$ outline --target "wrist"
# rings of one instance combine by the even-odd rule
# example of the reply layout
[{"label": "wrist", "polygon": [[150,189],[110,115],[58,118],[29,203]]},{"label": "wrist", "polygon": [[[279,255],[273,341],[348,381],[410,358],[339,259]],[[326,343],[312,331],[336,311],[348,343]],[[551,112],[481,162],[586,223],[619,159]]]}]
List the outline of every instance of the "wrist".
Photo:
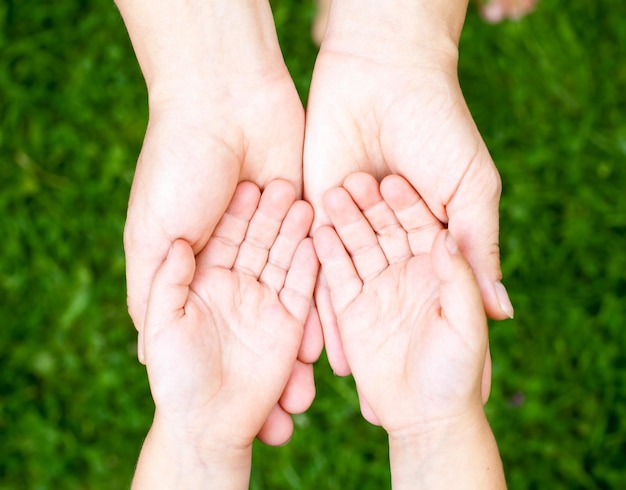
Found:
[{"label": "wrist", "polygon": [[193,91],[202,89],[214,79],[226,85],[230,80],[256,73],[262,75],[285,69],[273,21],[271,9],[267,0],[220,0],[208,1],[198,0],[186,1],[178,0],[156,3],[151,0],[116,0],[126,25],[150,94]]},{"label": "wrist", "polygon": [[431,421],[422,421],[396,429],[389,429],[388,434],[390,446],[403,451],[422,451],[430,454],[433,449],[467,436],[471,436],[477,427],[482,428],[487,419],[483,410],[476,410],[454,417],[448,417]]},{"label": "wrist", "polygon": [[226,465],[238,465],[246,461],[251,455],[254,437],[247,438],[235,437],[223,429],[221,424],[217,421],[208,426],[205,421],[197,423],[173,423],[168,419],[160,414],[157,408],[153,421],[151,432],[155,432],[160,438],[167,439],[173,447],[178,447],[181,451],[192,451],[197,457],[199,461],[210,461],[219,460]]},{"label": "wrist", "polygon": [[501,462],[495,439],[483,410],[454,419],[437,421],[432,424],[389,433],[390,464],[394,489],[412,488],[443,489],[452,488],[467,489],[482,488],[486,489],[499,488],[506,488]]},{"label": "wrist", "polygon": [[377,0],[333,0],[328,25],[322,47],[335,52],[342,52],[374,59],[378,61],[413,60],[417,57],[423,58],[425,63],[430,58],[437,62],[442,58],[454,60],[455,65],[458,55],[458,44],[465,17],[468,0],[394,0],[390,2],[381,2]]},{"label": "wrist", "polygon": [[200,434],[194,435],[171,426],[156,414],[153,423],[143,445],[132,488],[210,488],[239,489],[248,488],[252,454],[252,444],[237,445],[211,439],[210,434]]}]

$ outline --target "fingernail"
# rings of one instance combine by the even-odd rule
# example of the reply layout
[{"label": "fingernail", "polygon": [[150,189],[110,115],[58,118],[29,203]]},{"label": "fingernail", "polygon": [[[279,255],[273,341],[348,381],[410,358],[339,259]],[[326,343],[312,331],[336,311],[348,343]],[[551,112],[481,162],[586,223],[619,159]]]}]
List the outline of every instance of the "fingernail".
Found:
[{"label": "fingernail", "polygon": [[452,236],[449,230],[446,234],[445,243],[446,247],[448,250],[450,254],[454,255],[458,253],[459,251],[458,246],[455,240]]},{"label": "fingernail", "polygon": [[145,364],[145,358],[143,344],[143,336],[140,332],[138,335],[137,351],[138,359],[141,364]]},{"label": "fingernail", "polygon": [[499,304],[503,312],[505,312],[510,319],[514,319],[514,309],[505,287],[499,280],[495,284],[495,289]]}]

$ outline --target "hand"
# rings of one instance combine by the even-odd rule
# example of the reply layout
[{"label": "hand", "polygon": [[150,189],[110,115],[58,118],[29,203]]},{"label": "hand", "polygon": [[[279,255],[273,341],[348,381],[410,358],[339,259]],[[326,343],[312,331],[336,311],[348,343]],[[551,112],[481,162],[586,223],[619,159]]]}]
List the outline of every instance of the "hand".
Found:
[{"label": "hand", "polygon": [[327,278],[345,353],[355,380],[366,419],[383,425],[389,436],[393,488],[506,488],[497,448],[482,407],[481,384],[487,350],[487,325],[479,290],[471,268],[460,252],[452,236],[430,212],[415,190],[400,176],[389,176],[379,185],[369,174],[354,174],[347,179],[343,187],[328,191],[323,202],[333,227],[321,226],[314,235],[315,247]]},{"label": "hand", "polygon": [[[396,9],[366,1],[361,7],[348,0],[333,4],[327,30],[315,67],[308,106],[305,141],[304,168],[305,197],[313,204],[315,211],[314,229],[329,222],[322,203],[324,193],[330,188],[341,184],[348,175],[357,171],[367,172],[379,179],[389,174],[403,175],[419,193],[438,220],[445,224],[474,269],[488,315],[499,320],[513,315],[513,310],[500,278],[498,239],[498,205],[501,185],[498,173],[467,108],[457,78],[457,44],[465,12],[462,1],[457,13],[445,13],[454,20],[442,28],[424,12],[423,1],[399,2]],[[337,375],[350,373],[338,336],[323,277],[316,293],[316,302],[322,322],[329,361]],[[431,2],[432,11],[445,3]]]},{"label": "hand", "polygon": [[191,246],[183,240],[175,241],[152,283],[144,332],[145,359],[155,406],[155,425],[175,434],[177,439],[196,449],[200,458],[220,451],[251,450],[252,442],[279,401],[297,358],[319,265],[310,239],[306,239],[312,220],[312,208],[304,201],[296,201],[294,188],[283,180],[268,184],[260,200],[258,188],[249,182],[238,186],[232,201],[205,249],[195,259]]},{"label": "hand", "polygon": [[270,181],[279,177],[289,181],[297,190],[301,189],[301,155],[303,132],[303,110],[292,82],[285,68],[275,74],[231,80],[214,80],[200,91],[177,90],[176,96],[152,101],[150,108],[150,120],[134,178],[125,230],[125,246],[127,261],[128,304],[131,317],[140,334],[144,323],[149,286],[155,272],[175,239],[181,238],[188,242],[196,255],[203,249],[231,199],[238,182],[249,180],[263,187]]},{"label": "hand", "polygon": [[[368,174],[360,173],[349,177],[342,188],[331,189],[325,196],[325,208],[334,227],[322,226],[314,236],[316,249],[327,279],[345,353],[360,393],[385,429],[391,433],[416,425],[427,425],[433,421],[455,417],[471,409],[482,412],[481,383],[487,348],[487,327],[479,292],[471,270],[460,254],[452,237],[432,214],[415,190],[400,176],[388,176],[380,185]],[[444,241],[455,250],[452,254],[444,247]]]},{"label": "hand", "polygon": [[[139,358],[143,363],[142,339],[148,294],[153,276],[175,240],[181,238],[190,244],[195,255],[203,250],[228,204],[238,182],[248,180],[262,187],[277,177],[289,181],[300,195],[301,185],[304,111],[280,52],[269,3],[234,0],[228,2],[174,1],[155,8],[149,0],[117,0],[148,86],[150,119],[132,187],[124,237],[127,265],[128,308],[139,335]],[[312,365],[322,350],[321,332],[314,311],[307,324],[297,364],[286,389],[284,409],[293,413],[307,410],[315,394]],[[289,417],[277,406],[260,436],[268,444],[283,444]]]}]

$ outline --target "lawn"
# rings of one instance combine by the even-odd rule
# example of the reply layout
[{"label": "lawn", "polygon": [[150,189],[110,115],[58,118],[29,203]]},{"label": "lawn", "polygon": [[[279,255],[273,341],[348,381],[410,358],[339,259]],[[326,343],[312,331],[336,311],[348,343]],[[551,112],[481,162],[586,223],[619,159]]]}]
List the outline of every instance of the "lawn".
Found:
[{"label": "lawn", "polygon": [[[121,489],[129,486],[140,446],[151,421],[152,404],[143,366],[136,361],[135,331],[126,313],[122,235],[128,194],[147,119],[146,91],[120,16],[111,0],[48,2],[5,0],[0,3],[0,413],[0,489]],[[515,320],[492,324],[493,390],[487,411],[497,437],[511,489],[617,489],[626,483],[626,50],[626,2],[615,0],[588,2],[541,0],[535,13],[521,21],[487,26],[470,7],[462,41],[460,75],[467,101],[502,175],[501,248],[504,279],[516,309]],[[351,379],[334,377],[323,358],[316,367],[318,397],[309,412],[295,417],[296,432],[291,443],[281,449],[255,445],[251,489],[389,489],[385,433],[361,420]],[[309,27],[314,11],[311,1],[277,0],[272,2],[285,58],[304,100],[316,51],[310,41]]]}]

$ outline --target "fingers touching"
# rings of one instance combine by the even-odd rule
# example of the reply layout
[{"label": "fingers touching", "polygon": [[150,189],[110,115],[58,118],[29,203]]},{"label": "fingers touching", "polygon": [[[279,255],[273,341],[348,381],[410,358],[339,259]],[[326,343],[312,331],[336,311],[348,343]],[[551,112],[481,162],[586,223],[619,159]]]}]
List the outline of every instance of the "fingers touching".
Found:
[{"label": "fingers touching", "polygon": [[[339,333],[334,304],[343,309],[361,289],[362,285],[349,261],[340,255],[335,265],[330,259],[326,261],[328,270],[332,273],[336,265],[337,269],[334,273],[333,278],[342,277],[342,273],[347,277],[351,277],[351,283],[345,282],[342,288],[338,280],[333,283],[333,292],[337,298],[332,298],[330,289],[324,271],[320,271],[315,292],[315,301],[323,333],[323,342],[329,364],[337,376],[348,376],[351,372],[343,347]],[[335,246],[337,252],[345,252],[342,245],[330,227],[324,231],[318,230],[315,235],[314,240],[316,251],[319,255],[321,247],[327,247],[327,254],[335,254]],[[324,233],[331,242],[325,243]],[[349,270],[341,270],[347,266]]]},{"label": "fingers touching", "polygon": [[[313,218],[312,206],[303,201],[296,201],[294,187],[286,181],[276,180],[268,184],[262,194],[256,185],[249,182],[240,183],[236,189],[232,200],[204,250],[197,257],[199,275],[204,271],[214,267],[220,267],[251,276],[278,293],[283,287],[299,246],[308,234]],[[314,266],[317,262],[313,254],[313,260],[305,247],[298,257],[296,264],[302,274],[308,271],[301,262]]]},{"label": "fingers touching", "polygon": [[472,269],[470,265],[461,253],[455,240],[449,231],[443,231],[437,235],[431,254],[431,260],[434,271],[440,283],[439,299],[442,311],[442,315],[449,324],[462,332],[467,330],[466,325],[475,326],[486,331],[486,320],[480,291]]},{"label": "fingers touching", "polygon": [[439,233],[435,240],[431,254],[433,269],[440,282],[439,297],[441,308],[441,318],[449,328],[455,331],[464,344],[470,348],[482,362],[481,383],[482,404],[486,403],[489,397],[491,385],[491,359],[489,349],[486,316],[479,286],[471,266],[459,249],[458,245],[450,232],[446,230]]},{"label": "fingers touching", "polygon": [[337,375],[348,375],[351,371],[344,352],[335,314],[343,312],[362,290],[364,283],[374,279],[391,265],[402,263],[418,253],[429,251],[436,232],[443,227],[429,210],[418,194],[405,179],[399,176],[387,176],[380,185],[370,174],[356,173],[348,177],[342,187],[329,190],[324,198],[325,209],[333,226],[322,226],[316,231],[314,239],[316,251],[323,267],[316,290],[316,302],[323,322],[324,342],[329,362]]},{"label": "fingers touching", "polygon": [[337,234],[346,250],[350,254],[351,260],[359,277],[363,281],[371,280],[387,267],[388,263],[384,253],[378,241],[376,234],[365,216],[354,202],[351,196],[345,188],[335,188],[328,191],[324,198],[325,208]]},{"label": "fingers touching", "polygon": [[[406,232],[398,218],[394,209],[389,206],[389,202],[383,198],[379,184],[371,175],[364,173],[356,173],[348,177],[344,183],[344,188],[349,192],[358,208],[368,222],[375,235],[379,245],[384,254],[388,264],[402,262],[411,257],[412,253]],[[402,178],[397,178],[404,183],[408,188],[400,190],[416,193]]]},{"label": "fingers touching", "polygon": [[[393,333],[397,345],[410,345],[418,337],[421,342],[438,336],[446,342],[433,341],[433,350],[444,344],[446,349],[456,346],[459,352],[466,354],[479,374],[488,374],[486,320],[479,288],[470,265],[462,254],[452,235],[429,210],[415,189],[400,176],[387,177],[380,185],[370,175],[354,174],[347,179],[342,188],[330,190],[325,197],[326,212],[333,226],[322,226],[315,233],[314,242],[337,318],[335,332],[327,325],[324,332],[333,341],[336,348],[343,346],[350,354],[347,369],[355,372],[363,416],[374,424],[380,421],[367,401],[378,400],[389,387],[369,382],[366,365],[382,353],[381,349],[390,339],[380,340],[381,329],[390,324],[398,324]],[[386,359],[388,372],[383,366],[378,374],[382,379],[400,371],[407,376],[418,376],[420,370],[407,370],[406,365],[418,363],[409,351],[406,358]],[[381,300],[398,294],[404,288],[407,276],[418,282],[431,282],[435,288],[414,289],[415,294],[404,295],[400,304]],[[359,353],[366,348],[371,348],[365,359]],[[364,386],[368,391],[369,400],[363,397]],[[379,338],[380,344],[363,340]],[[488,386],[483,386],[483,393],[488,394]],[[418,323],[406,319],[420,319]],[[357,329],[358,335],[349,335]]]},{"label": "fingers touching", "polygon": [[423,253],[427,253],[431,250],[434,239],[437,234],[443,227],[440,221],[435,218],[425,202],[406,179],[397,175],[391,175],[383,180],[380,185],[380,191],[382,196],[393,211],[396,218],[406,232],[411,252],[414,256]]},{"label": "fingers touching", "polygon": [[317,231],[314,238],[317,253],[323,266],[324,273],[333,297],[333,304],[336,312],[342,311],[359,292],[363,284],[373,280],[391,265],[404,262],[414,256],[429,252],[436,234],[444,227],[433,215],[419,195],[405,179],[397,175],[386,177],[380,185],[370,174],[357,173],[347,177],[343,187],[329,190],[324,197],[325,208],[333,226],[324,226]]},{"label": "fingers touching", "polygon": [[285,218],[295,200],[295,189],[285,181],[274,181],[268,185],[262,195],[257,209],[249,224],[243,241],[240,246],[233,268],[237,271],[258,278],[264,270],[268,262],[269,250],[275,243]]},{"label": "fingers touching", "polygon": [[281,301],[284,306],[298,322],[304,325],[309,314],[319,266],[313,245],[312,239],[308,238],[300,242],[295,252],[292,260],[285,277],[284,284],[279,294]]},{"label": "fingers touching", "polygon": [[197,256],[199,271],[212,267],[218,267],[229,269],[233,267],[239,251],[240,246],[244,239],[251,219],[257,210],[261,196],[259,188],[251,182],[242,182],[236,188],[230,203],[215,229],[211,238],[204,249]]},{"label": "fingers touching", "polygon": [[[470,337],[477,335],[486,342],[486,326],[481,293],[470,265],[463,256],[461,246],[432,214],[415,189],[402,176],[388,176],[379,184],[370,174],[356,173],[347,178],[342,187],[329,190],[324,199],[325,208],[332,225],[318,228],[313,239],[307,238],[313,218],[312,206],[303,201],[297,201],[293,187],[285,181],[272,181],[261,194],[256,185],[244,182],[238,185],[231,202],[204,250],[196,258],[190,245],[181,239],[174,242],[166,259],[156,273],[149,297],[145,336],[154,335],[162,327],[183,317],[194,281],[212,268],[221,268],[252,277],[271,291],[275,291],[282,305],[300,325],[309,325],[312,348],[303,346],[287,387],[259,437],[273,444],[282,443],[293,428],[287,414],[306,410],[315,394],[310,363],[316,359],[321,347],[318,314],[311,301],[316,284],[318,300],[325,291],[330,297],[330,302],[317,302],[320,316],[331,310],[340,316],[362,292],[366,285],[373,282],[388,269],[401,266],[416,256],[430,254],[433,270],[440,283],[439,299],[443,318],[449,325]],[[351,372],[343,351],[340,324],[324,325],[324,339],[331,364],[338,375]],[[375,422],[375,416],[365,403],[363,415]],[[319,273],[318,256],[324,273]]]},{"label": "fingers touching", "polygon": [[[322,266],[323,273],[332,301],[332,308],[338,315],[346,308],[362,290],[363,284],[349,253],[335,230],[329,226],[323,226],[316,231],[314,238],[315,249]],[[324,305],[327,309],[331,305]]]},{"label": "fingers touching", "polygon": [[[295,191],[292,185],[285,181],[277,180],[270,183],[262,193],[255,184],[244,182],[239,184],[229,205],[205,248],[195,258],[190,245],[185,240],[177,240],[172,246],[168,256],[158,270],[153,281],[148,310],[151,319],[158,324],[166,324],[183,315],[190,288],[214,267],[222,268],[253,277],[265,286],[279,294],[284,307],[303,325],[311,308],[312,297],[319,266],[311,239],[306,239],[313,219],[312,208],[307,202],[295,200]],[[313,344],[320,344],[319,335],[315,335],[315,322],[312,318],[309,336]],[[313,358],[316,354],[309,349],[307,356]]]},{"label": "fingers touching", "polygon": [[475,272],[481,291],[485,310],[490,318],[501,320],[514,317],[514,310],[505,288],[500,281],[501,277],[499,242],[499,222],[498,205],[501,193],[501,180],[494,166],[490,165],[476,165],[470,168],[447,206],[447,213],[449,217],[448,228],[455,238],[462,253],[467,259]]},{"label": "fingers touching", "polygon": [[290,267],[297,266],[303,274],[309,270],[302,267],[303,257],[309,257],[312,252],[314,261],[317,262],[313,251],[303,251],[296,255],[302,241],[307,237],[313,218],[313,211],[310,205],[303,201],[297,201],[292,204],[269,251],[266,263],[259,277],[260,282],[278,292],[283,286],[290,271]]}]

